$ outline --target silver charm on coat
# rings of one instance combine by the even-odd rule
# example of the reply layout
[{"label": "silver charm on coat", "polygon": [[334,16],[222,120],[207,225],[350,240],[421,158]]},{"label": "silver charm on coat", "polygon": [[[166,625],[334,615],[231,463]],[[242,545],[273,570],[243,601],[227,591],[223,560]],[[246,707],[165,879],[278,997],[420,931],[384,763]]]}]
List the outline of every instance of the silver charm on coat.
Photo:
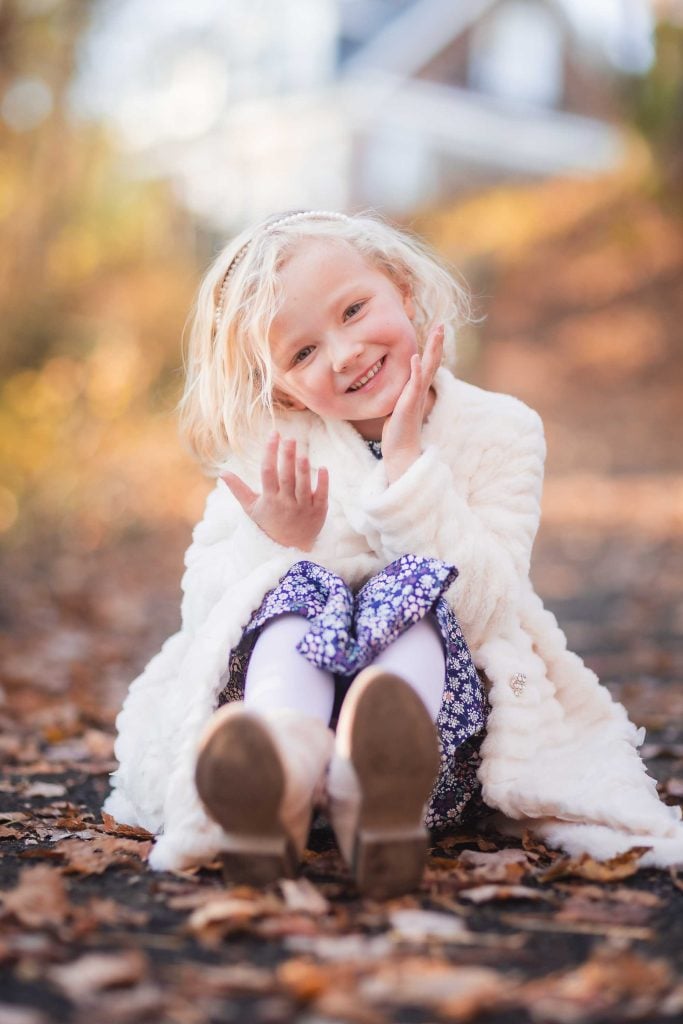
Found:
[{"label": "silver charm on coat", "polygon": [[518,672],[513,675],[509,684],[515,696],[519,698],[524,690],[527,682],[527,677],[524,673]]}]

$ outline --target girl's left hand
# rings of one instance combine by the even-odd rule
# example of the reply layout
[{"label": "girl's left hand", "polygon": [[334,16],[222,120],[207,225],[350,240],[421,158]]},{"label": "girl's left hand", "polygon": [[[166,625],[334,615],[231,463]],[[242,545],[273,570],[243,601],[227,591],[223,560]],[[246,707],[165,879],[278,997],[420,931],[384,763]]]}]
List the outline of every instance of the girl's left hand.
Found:
[{"label": "girl's left hand", "polygon": [[389,483],[393,483],[415,462],[422,452],[421,443],[421,432],[431,386],[443,356],[444,326],[440,325],[430,330],[421,360],[418,354],[412,356],[410,376],[399,397],[392,413],[385,422],[382,434],[382,455]]}]

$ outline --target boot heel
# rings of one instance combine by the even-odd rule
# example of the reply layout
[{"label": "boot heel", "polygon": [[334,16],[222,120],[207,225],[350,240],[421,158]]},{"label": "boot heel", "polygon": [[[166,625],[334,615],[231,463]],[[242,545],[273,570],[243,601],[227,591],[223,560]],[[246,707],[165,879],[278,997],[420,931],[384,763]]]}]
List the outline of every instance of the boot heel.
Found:
[{"label": "boot heel", "polygon": [[298,860],[292,844],[284,836],[281,841],[269,844],[270,849],[247,849],[224,851],[221,856],[223,878],[226,883],[259,886],[266,885],[278,878],[293,878],[297,875]]},{"label": "boot heel", "polygon": [[423,829],[417,829],[411,834],[364,829],[358,833],[353,863],[353,870],[357,886],[364,895],[382,899],[403,894],[419,887],[423,871],[428,848],[427,832]]}]

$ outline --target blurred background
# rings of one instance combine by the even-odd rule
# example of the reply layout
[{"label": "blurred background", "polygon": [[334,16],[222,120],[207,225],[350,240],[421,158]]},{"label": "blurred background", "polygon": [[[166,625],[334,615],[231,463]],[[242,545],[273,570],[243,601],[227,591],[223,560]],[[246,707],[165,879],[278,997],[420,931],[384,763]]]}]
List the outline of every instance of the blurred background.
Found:
[{"label": "blurred background", "polygon": [[0,265],[0,564],[5,580],[0,606],[6,684],[49,675],[56,694],[96,662],[101,678],[128,679],[129,663],[176,624],[182,554],[210,486],[179,446],[174,408],[182,386],[181,338],[200,277],[218,247],[247,222],[285,208],[374,209],[426,236],[468,281],[480,319],[460,339],[458,373],[475,384],[515,394],[539,410],[546,423],[550,457],[536,572],[540,588],[552,601],[569,597],[580,573],[604,564],[617,591],[636,575],[664,593],[672,627],[683,625],[683,611],[671,603],[673,554],[683,529],[681,435],[683,284],[683,4],[671,0],[165,0],[0,0],[0,212],[4,253]]}]

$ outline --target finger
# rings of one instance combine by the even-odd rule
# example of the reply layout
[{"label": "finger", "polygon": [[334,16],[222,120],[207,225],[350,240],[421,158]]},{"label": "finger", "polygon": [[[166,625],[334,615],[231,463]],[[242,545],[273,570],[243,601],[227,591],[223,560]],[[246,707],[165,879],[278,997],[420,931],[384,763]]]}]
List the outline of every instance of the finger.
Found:
[{"label": "finger", "polygon": [[295,495],[298,504],[306,505],[310,505],[312,495],[311,492],[311,481],[310,464],[307,456],[299,456],[296,461],[296,472]]},{"label": "finger", "polygon": [[261,478],[263,493],[271,495],[278,493],[279,489],[278,460],[278,452],[280,441],[280,437],[277,432],[273,432],[269,437],[267,442],[261,469]]},{"label": "finger", "polygon": [[296,441],[292,439],[288,439],[283,442],[280,455],[280,491],[289,497],[294,498],[296,490]]},{"label": "finger", "polygon": [[327,467],[320,467],[317,472],[316,488],[313,494],[313,502],[319,508],[327,508],[329,489],[329,473]]},{"label": "finger", "polygon": [[444,336],[443,325],[440,325],[429,333],[422,357],[422,363],[423,375],[428,381],[429,386],[443,358],[443,342]]},{"label": "finger", "polygon": [[249,513],[259,496],[238,476],[230,472],[226,472],[221,478],[241,506],[245,512]]}]

